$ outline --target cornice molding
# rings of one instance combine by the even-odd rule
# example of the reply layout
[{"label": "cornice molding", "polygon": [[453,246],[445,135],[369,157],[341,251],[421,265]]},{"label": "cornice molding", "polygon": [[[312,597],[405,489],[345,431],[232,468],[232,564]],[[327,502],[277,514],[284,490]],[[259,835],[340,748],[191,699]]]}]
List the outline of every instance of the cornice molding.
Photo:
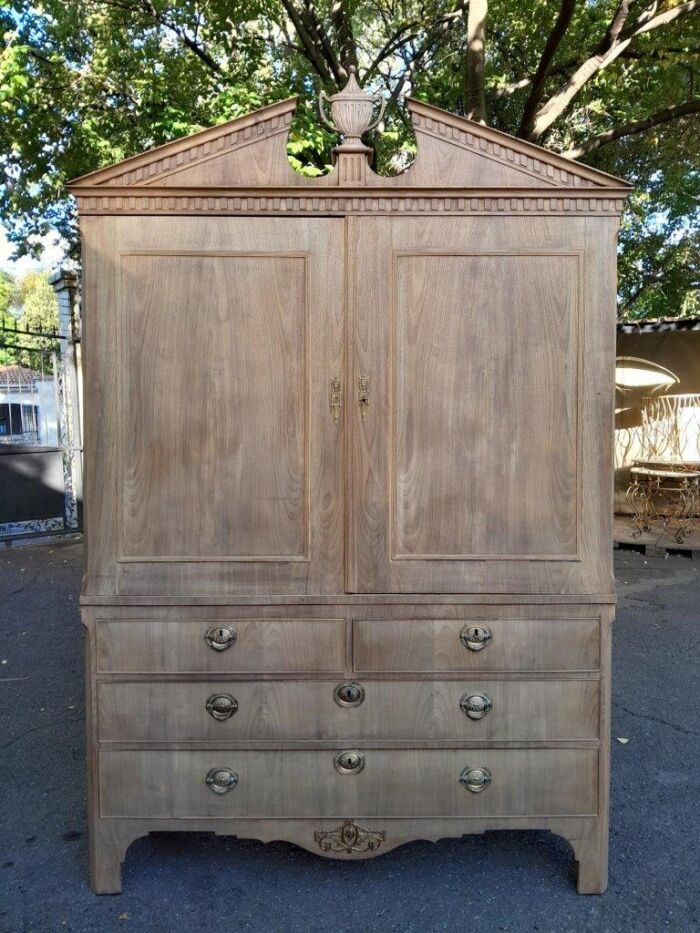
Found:
[{"label": "cornice molding", "polygon": [[165,214],[247,215],[254,214],[288,215],[292,214],[315,215],[378,214],[387,215],[466,214],[537,214],[619,215],[627,192],[623,189],[586,189],[575,192],[558,189],[462,191],[402,189],[308,189],[244,190],[208,189],[181,191],[174,189],[126,188],[120,191],[109,188],[75,191],[81,215],[128,214],[138,215]]}]

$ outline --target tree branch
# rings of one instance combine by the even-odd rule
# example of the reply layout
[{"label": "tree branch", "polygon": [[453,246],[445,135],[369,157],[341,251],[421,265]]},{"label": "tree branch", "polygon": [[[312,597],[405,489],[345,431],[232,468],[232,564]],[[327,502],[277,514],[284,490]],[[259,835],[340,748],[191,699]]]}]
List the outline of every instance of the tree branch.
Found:
[{"label": "tree branch", "polygon": [[[392,34],[375,56],[364,75],[364,80],[367,81],[379,70],[379,65],[391,54],[409,41],[416,38],[418,34],[416,30],[419,24],[415,22],[405,23]],[[407,31],[411,34],[406,36]]]},{"label": "tree branch", "polygon": [[465,87],[465,96],[467,117],[481,123],[486,123],[486,114],[484,84],[485,52],[485,24],[488,8],[488,0],[470,0],[468,9],[467,28],[467,41]]},{"label": "tree branch", "polygon": [[310,34],[302,17],[296,9],[292,0],[281,0],[282,5],[287,13],[300,41],[304,51],[304,55],[323,81],[329,84],[332,80],[332,76],[324,58],[320,53],[316,43]]},{"label": "tree branch", "polygon": [[531,78],[527,77],[500,87],[495,88],[492,92],[494,97],[499,98],[508,97],[517,92],[517,91],[529,86],[532,82]]},{"label": "tree branch", "polygon": [[138,5],[117,0],[95,0],[96,5],[112,7],[133,14],[140,12],[146,14],[155,23],[170,31],[211,70],[220,75],[224,73],[222,68],[216,61],[196,39],[189,36],[185,28],[170,20],[155,8],[149,0],[144,0]]},{"label": "tree branch", "polygon": [[388,57],[401,49],[405,45],[418,39],[422,31],[427,36],[435,35],[441,30],[449,29],[461,17],[466,4],[466,0],[460,0],[452,11],[440,15],[432,22],[427,23],[416,20],[403,23],[392,33],[381,48],[376,54],[363,76],[363,81],[367,82],[379,71],[379,67]]},{"label": "tree branch", "polygon": [[628,17],[631,3],[631,0],[620,0],[617,8],[598,50],[600,52],[604,52],[610,49],[617,41]]},{"label": "tree branch", "polygon": [[[542,135],[565,110],[587,82],[621,55],[629,45],[637,36],[668,24],[680,17],[694,11],[700,7],[700,0],[690,0],[642,22],[642,18],[635,23],[632,31],[623,34],[619,21],[626,0],[622,0],[596,53],[581,64],[571,76],[536,114],[530,131],[527,138],[536,142]],[[606,48],[608,40],[612,40],[612,45]]]},{"label": "tree branch", "polygon": [[542,97],[553,60],[560,43],[568,30],[576,5],[577,0],[562,0],[558,15],[546,41],[539,63],[532,81],[532,89],[525,102],[518,135],[523,136],[528,136],[533,127],[534,117]]},{"label": "tree branch", "polygon": [[625,315],[645,292],[658,283],[663,280],[664,274],[663,270],[653,271],[646,276],[642,278],[641,282],[635,291],[623,302],[619,305],[617,313],[618,319],[622,319]]},{"label": "tree branch", "polygon": [[590,138],[577,147],[571,149],[561,154],[567,158],[576,159],[609,143],[621,138],[640,133],[661,124],[669,122],[691,114],[700,112],[700,98],[695,98],[681,104],[660,110],[646,118],[642,120],[628,123],[596,135]]},{"label": "tree branch", "polygon": [[338,53],[338,57],[341,69],[344,73],[344,77],[347,79],[349,66],[354,66],[357,70],[358,64],[357,51],[351,15],[347,7],[347,0],[334,0],[331,9],[331,15]]},{"label": "tree branch", "polygon": [[309,0],[303,0],[304,10],[300,13],[308,32],[313,39],[320,53],[324,58],[334,78],[335,82],[339,85],[346,74],[342,68],[323,24],[316,11],[315,4]]},{"label": "tree branch", "polygon": [[[403,37],[402,41],[397,43],[395,50],[404,63],[404,67],[390,94],[390,100],[395,101],[401,96],[406,85],[412,78],[417,69],[423,65],[430,54],[438,51],[452,27],[460,20],[464,8],[465,0],[459,0],[452,11],[441,15],[421,30],[417,30],[414,34]],[[368,80],[373,70],[382,76],[386,84],[390,85],[393,76],[388,77],[381,73],[378,57],[364,76],[364,81]],[[422,42],[418,48],[407,49],[408,44],[419,38],[422,31],[424,33]],[[419,23],[406,24],[406,28],[419,27]],[[384,59],[388,58],[388,52]]]}]

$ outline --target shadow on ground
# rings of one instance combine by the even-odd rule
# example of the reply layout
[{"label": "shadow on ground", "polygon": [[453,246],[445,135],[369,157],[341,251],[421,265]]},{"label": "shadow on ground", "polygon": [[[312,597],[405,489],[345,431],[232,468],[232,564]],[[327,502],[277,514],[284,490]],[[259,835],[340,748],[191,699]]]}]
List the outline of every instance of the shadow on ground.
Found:
[{"label": "shadow on ground", "polygon": [[128,852],[122,896],[97,898],[87,888],[84,770],[82,636],[77,607],[82,557],[80,544],[53,545],[0,551],[0,932],[5,933],[51,933],[58,931],[185,933],[192,931],[322,931],[326,933],[375,933],[423,931],[654,933],[687,933],[698,928],[700,811],[698,643],[700,639],[700,562],[680,558],[649,558],[630,552],[617,552],[619,608],[614,641],[612,821],[609,892],[601,897],[580,897],[574,892],[574,863],[568,843],[546,833],[493,833],[435,844],[416,842],[368,862],[346,863],[326,860],[284,843],[268,844],[202,835],[161,834],[136,841]]}]

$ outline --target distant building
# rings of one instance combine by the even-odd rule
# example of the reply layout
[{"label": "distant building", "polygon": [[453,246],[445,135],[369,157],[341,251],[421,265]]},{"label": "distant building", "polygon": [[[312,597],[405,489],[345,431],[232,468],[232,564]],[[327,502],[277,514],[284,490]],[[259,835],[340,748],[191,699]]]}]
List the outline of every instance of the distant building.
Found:
[{"label": "distant building", "polygon": [[56,390],[53,373],[41,373],[20,365],[0,365],[0,444],[23,444],[43,446],[58,446],[59,440],[58,431]]}]

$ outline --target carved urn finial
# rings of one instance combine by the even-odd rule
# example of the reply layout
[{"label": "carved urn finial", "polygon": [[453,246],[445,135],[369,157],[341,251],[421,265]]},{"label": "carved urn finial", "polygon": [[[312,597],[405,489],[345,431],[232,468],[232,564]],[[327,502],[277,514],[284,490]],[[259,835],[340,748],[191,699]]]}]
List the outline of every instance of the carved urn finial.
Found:
[{"label": "carved urn finial", "polygon": [[[386,103],[380,92],[370,94],[362,90],[356,79],[356,68],[350,65],[348,82],[343,90],[329,97],[321,90],[319,97],[319,109],[322,123],[332,131],[340,133],[343,138],[342,144],[334,149],[334,154],[344,152],[371,152],[369,148],[362,143],[361,138],[364,133],[376,127],[383,117]],[[324,105],[325,100],[329,102],[331,107],[332,120],[327,116]],[[376,119],[372,119],[373,112],[376,105],[380,105]]]}]

